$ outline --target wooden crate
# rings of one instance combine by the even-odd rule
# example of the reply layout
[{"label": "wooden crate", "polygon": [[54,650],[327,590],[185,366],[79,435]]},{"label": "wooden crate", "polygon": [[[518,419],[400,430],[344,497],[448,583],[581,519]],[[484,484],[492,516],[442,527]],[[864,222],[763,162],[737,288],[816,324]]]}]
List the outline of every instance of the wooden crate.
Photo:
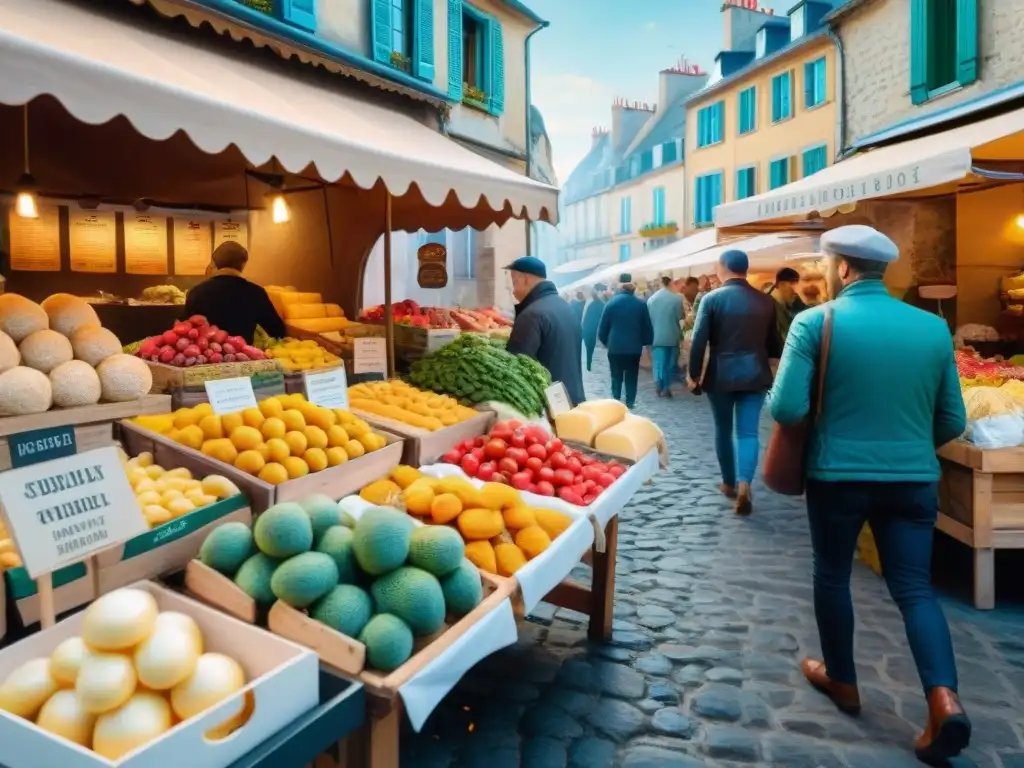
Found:
[{"label": "wooden crate", "polygon": [[353,413],[374,426],[401,436],[406,441],[402,462],[413,467],[418,467],[435,463],[446,453],[464,440],[487,434],[494,422],[495,413],[488,411],[458,424],[433,432],[379,416],[353,409]]},{"label": "wooden crate", "polygon": [[136,416],[166,413],[171,412],[171,398],[165,395],[148,395],[137,401],[102,404],[72,408],[54,408],[44,413],[25,416],[0,418],[0,472],[12,468],[9,437],[21,433],[67,426],[74,428],[77,453],[114,444],[113,423],[119,420]]},{"label": "wooden crate", "polygon": [[974,565],[974,605],[980,609],[992,609],[995,603],[994,554],[996,549],[1024,549],[1024,448],[982,450],[964,441],[956,441],[938,450],[943,473],[940,484],[940,509],[936,525],[940,530],[973,549]]},{"label": "wooden crate", "polygon": [[152,393],[168,393],[174,390],[192,387],[201,387],[207,381],[251,376],[258,373],[282,372],[276,360],[269,359],[196,366],[183,368],[150,361],[146,361],[152,372],[153,380]]},{"label": "wooden crate", "polygon": [[400,463],[403,450],[402,438],[381,430],[388,443],[386,447],[340,465],[274,486],[200,452],[174,442],[163,436],[124,421],[119,424],[120,438],[127,451],[133,455],[146,451],[153,453],[156,463],[166,468],[184,466],[197,475],[220,474],[232,480],[250,500],[253,513],[258,515],[274,504],[302,499],[312,494],[323,493],[335,499],[357,492],[370,482],[385,476]]}]

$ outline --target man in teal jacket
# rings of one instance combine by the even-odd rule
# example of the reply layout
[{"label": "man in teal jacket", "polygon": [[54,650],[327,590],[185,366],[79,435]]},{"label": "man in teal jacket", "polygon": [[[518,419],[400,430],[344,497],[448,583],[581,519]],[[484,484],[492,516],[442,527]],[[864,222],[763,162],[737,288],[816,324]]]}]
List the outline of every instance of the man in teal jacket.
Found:
[{"label": "man in teal jacket", "polygon": [[821,237],[821,247],[828,258],[828,280],[834,301],[802,312],[794,318],[771,396],[771,416],[781,424],[796,424],[812,415],[825,313],[831,312],[831,337],[820,416],[811,429],[806,467],[808,517],[814,557],[814,604],[824,661],[804,659],[801,666],[807,681],[830,697],[840,710],[854,715],[861,710],[853,654],[854,616],[849,583],[857,538],[866,520],[876,539],[889,591],[902,613],[906,632],[928,702],[928,722],[914,749],[921,760],[935,764],[957,755],[969,743],[971,726],[958,700],[956,666],[948,625],[929,584],[933,533],[937,515],[940,469],[935,449],[958,437],[965,429],[966,419],[948,327],[940,318],[893,299],[881,279],[888,264],[899,258],[896,244],[872,227],[853,225],[836,228]]}]

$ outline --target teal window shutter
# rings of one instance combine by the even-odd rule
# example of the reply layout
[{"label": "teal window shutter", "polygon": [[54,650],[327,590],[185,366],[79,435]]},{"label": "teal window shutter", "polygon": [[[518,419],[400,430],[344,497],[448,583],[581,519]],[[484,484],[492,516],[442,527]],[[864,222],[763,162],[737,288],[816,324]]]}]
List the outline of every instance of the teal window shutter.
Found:
[{"label": "teal window shutter", "polygon": [[492,17],[489,22],[489,50],[484,53],[488,56],[490,77],[486,80],[488,84],[489,108],[490,113],[496,116],[503,114],[505,105],[505,67],[502,26],[500,21]]},{"label": "teal window shutter", "polygon": [[957,8],[956,19],[957,23],[956,46],[957,70],[957,82],[962,86],[975,82],[978,76],[979,35],[978,24],[978,0],[957,0]]},{"label": "teal window shutter", "polygon": [[282,0],[281,7],[281,16],[284,21],[294,26],[310,32],[316,32],[316,0]]},{"label": "teal window shutter", "polygon": [[755,183],[755,174],[756,170],[753,166],[737,170],[736,187],[736,199],[741,200],[756,194]]},{"label": "teal window shutter", "polygon": [[777,122],[792,116],[792,112],[791,93],[792,89],[791,76],[790,72],[786,72],[775,76],[772,80],[772,121]]},{"label": "teal window shutter", "polygon": [[662,187],[658,187],[653,190],[653,224],[659,226],[665,223],[665,189]]},{"label": "teal window shutter", "polygon": [[806,177],[818,172],[827,167],[827,146],[822,145],[806,150],[803,154],[803,176]]},{"label": "teal window shutter", "polygon": [[769,188],[774,189],[786,185],[789,181],[789,158],[782,158],[771,162],[770,167],[770,173]]},{"label": "teal window shutter", "polygon": [[815,62],[809,62],[804,64],[804,98],[805,108],[813,107],[817,103],[815,100],[814,81],[815,77]]},{"label": "teal window shutter", "polygon": [[912,104],[921,104],[928,100],[928,0],[910,0],[910,92]]},{"label": "teal window shutter", "polygon": [[[463,93],[462,32],[462,0],[448,0],[448,94],[454,101],[461,101]],[[374,0],[375,4],[379,1]]]},{"label": "teal window shutter", "polygon": [[371,0],[371,45],[373,52],[373,59],[377,62],[390,65],[391,61],[393,31],[392,26],[392,13],[391,0]]},{"label": "teal window shutter", "polygon": [[433,0],[405,0],[405,2],[414,2],[414,42],[412,54],[414,76],[429,82],[434,80],[435,72],[434,39]]},{"label": "teal window shutter", "polygon": [[738,101],[738,131],[740,135],[748,133],[756,129],[756,85],[746,89],[739,94]]},{"label": "teal window shutter", "polygon": [[619,261],[620,263],[629,261],[631,248],[629,243],[623,243],[619,245]]},{"label": "teal window shutter", "polygon": [[792,114],[792,89],[791,76],[790,72],[786,72],[781,77],[781,97],[782,118],[789,118]]}]

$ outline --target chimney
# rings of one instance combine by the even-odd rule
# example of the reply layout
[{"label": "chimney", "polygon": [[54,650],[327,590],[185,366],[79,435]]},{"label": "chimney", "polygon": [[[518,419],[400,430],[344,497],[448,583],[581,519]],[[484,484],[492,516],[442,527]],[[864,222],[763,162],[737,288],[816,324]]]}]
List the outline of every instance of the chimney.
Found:
[{"label": "chimney", "polygon": [[684,56],[675,66],[662,70],[659,74],[659,104],[663,110],[668,108],[703,88],[708,80],[708,73],[702,70],[699,65],[689,63]]},{"label": "chimney", "polygon": [[628,101],[622,98],[617,98],[613,101],[612,110],[612,117],[611,138],[613,147],[617,150],[624,149],[634,138],[656,109],[656,105],[652,105],[635,101]]},{"label": "chimney", "polygon": [[755,40],[758,30],[764,23],[766,18],[774,15],[774,10],[759,7],[758,0],[725,0],[722,6],[724,36],[723,45],[723,51],[753,51],[755,47]]},{"label": "chimney", "polygon": [[603,138],[609,134],[608,128],[596,127],[592,129],[592,141],[591,148],[593,149]]}]

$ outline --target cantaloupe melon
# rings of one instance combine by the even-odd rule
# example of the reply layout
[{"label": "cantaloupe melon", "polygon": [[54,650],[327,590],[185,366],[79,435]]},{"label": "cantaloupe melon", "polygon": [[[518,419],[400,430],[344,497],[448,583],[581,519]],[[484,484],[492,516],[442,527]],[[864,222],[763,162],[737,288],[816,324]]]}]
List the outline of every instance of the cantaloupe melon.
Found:
[{"label": "cantaloupe melon", "polygon": [[14,341],[5,333],[0,330],[0,373],[20,365],[20,353]]},{"label": "cantaloupe melon", "polygon": [[115,334],[109,330],[98,325],[90,325],[81,328],[71,335],[70,339],[75,357],[94,367],[99,366],[103,361],[112,356],[121,353],[122,344]]},{"label": "cantaloupe melon", "polygon": [[48,316],[41,306],[21,295],[12,293],[0,294],[0,330],[7,334],[16,343],[20,343],[24,338],[37,331],[46,329],[50,326]]},{"label": "cantaloupe melon", "polygon": [[100,325],[100,320],[92,306],[84,300],[76,296],[66,293],[58,293],[50,296],[43,301],[41,306],[48,316],[50,328],[68,337],[81,328],[90,325]]},{"label": "cantaloupe melon", "polygon": [[137,400],[148,394],[152,386],[152,374],[145,362],[139,358],[124,354],[116,354],[109,357],[98,366],[97,371],[101,383],[102,399],[107,402],[123,402]]},{"label": "cantaloupe melon", "polygon": [[102,393],[101,383],[98,375],[93,367],[81,360],[72,360],[55,367],[49,375],[52,392],[53,405],[59,407],[79,407],[98,403]]},{"label": "cantaloupe melon", "polygon": [[0,416],[18,416],[35,414],[47,411],[52,405],[52,390],[49,378],[43,373],[24,366],[18,366],[0,374]]},{"label": "cantaloupe melon", "polygon": [[47,374],[58,366],[73,359],[72,345],[65,336],[53,330],[45,329],[31,334],[20,343],[21,364],[30,367]]}]

